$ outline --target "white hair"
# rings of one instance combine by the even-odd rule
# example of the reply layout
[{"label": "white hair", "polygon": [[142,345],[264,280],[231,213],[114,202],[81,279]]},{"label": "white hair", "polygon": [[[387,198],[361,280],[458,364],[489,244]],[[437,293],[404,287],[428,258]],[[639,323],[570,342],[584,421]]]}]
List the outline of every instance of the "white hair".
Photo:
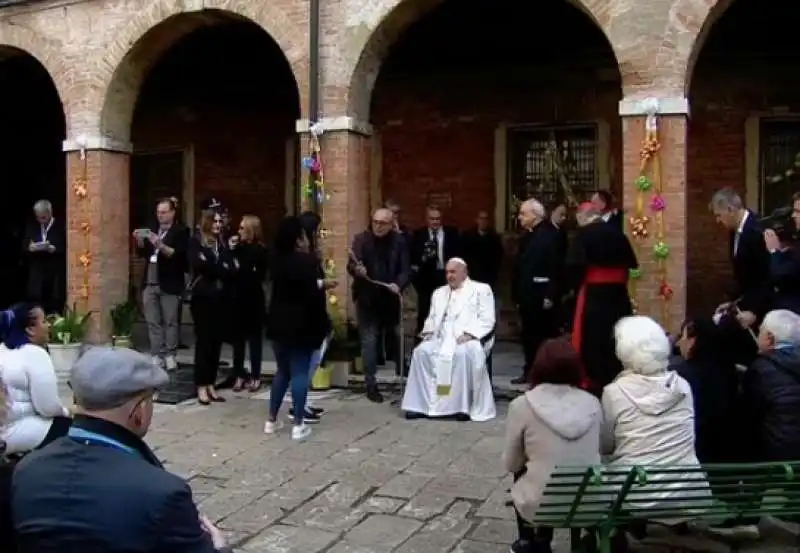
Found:
[{"label": "white hair", "polygon": [[616,354],[626,371],[644,375],[652,375],[660,373],[666,370],[668,365],[671,351],[670,343],[663,328],[651,318],[640,316],[629,316],[618,321],[614,329],[614,334],[616,345]]},{"label": "white hair", "polygon": [[533,213],[535,215],[540,218],[546,218],[546,210],[543,204],[534,198],[531,198],[524,201],[522,205],[523,208],[529,208]]},{"label": "white hair", "polygon": [[713,195],[709,206],[711,211],[738,210],[744,207],[743,201],[737,192],[732,187],[727,187],[717,191],[717,192]]},{"label": "white hair", "polygon": [[796,345],[800,345],[800,315],[788,310],[772,310],[764,317],[761,328],[773,335],[775,343]]},{"label": "white hair", "polygon": [[52,214],[52,205],[50,201],[43,199],[35,203],[33,208],[35,213],[48,213]]},{"label": "white hair", "polygon": [[453,257],[448,260],[447,265],[451,264],[452,263],[457,265],[462,266],[466,269],[467,268],[467,264],[465,260],[463,258],[459,257]]}]

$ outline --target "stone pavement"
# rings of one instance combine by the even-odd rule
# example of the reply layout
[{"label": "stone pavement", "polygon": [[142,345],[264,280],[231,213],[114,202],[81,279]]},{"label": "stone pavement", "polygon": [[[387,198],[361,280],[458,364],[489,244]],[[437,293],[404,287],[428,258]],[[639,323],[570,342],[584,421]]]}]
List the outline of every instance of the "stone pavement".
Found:
[{"label": "stone pavement", "polygon": [[[169,470],[188,478],[200,510],[226,531],[237,552],[270,553],[506,553],[516,534],[511,510],[504,506],[509,481],[501,467],[505,404],[498,405],[501,416],[488,424],[402,420],[396,406],[369,404],[362,396],[339,390],[326,395],[318,404],[327,412],[308,440],[300,443],[290,440],[288,423],[275,437],[261,434],[267,406],[263,398],[228,393],[229,402],[205,408],[192,403],[178,406],[158,406],[148,441]],[[731,552],[730,546],[696,541],[688,550]],[[770,553],[797,551],[797,547],[775,547],[762,543],[749,550]],[[566,553],[569,549],[563,534],[558,534],[555,552]],[[648,552],[677,551],[663,547],[647,547]]]}]

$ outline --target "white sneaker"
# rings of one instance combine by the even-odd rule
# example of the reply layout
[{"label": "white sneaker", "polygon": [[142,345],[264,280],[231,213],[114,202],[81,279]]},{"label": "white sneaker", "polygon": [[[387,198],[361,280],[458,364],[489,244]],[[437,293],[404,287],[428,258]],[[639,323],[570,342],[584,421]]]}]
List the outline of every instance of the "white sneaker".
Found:
[{"label": "white sneaker", "polygon": [[178,365],[175,357],[173,356],[167,356],[165,360],[166,368],[168,371],[172,371],[177,369]]},{"label": "white sneaker", "polygon": [[282,427],[282,423],[267,420],[264,425],[264,433],[268,435],[274,434]]},{"label": "white sneaker", "polygon": [[303,440],[308,437],[311,433],[311,428],[304,424],[300,424],[302,425],[297,425],[293,426],[292,433],[292,439],[298,441]]},{"label": "white sneaker", "polygon": [[157,367],[163,368],[164,364],[164,361],[158,356],[152,356],[152,363]]}]

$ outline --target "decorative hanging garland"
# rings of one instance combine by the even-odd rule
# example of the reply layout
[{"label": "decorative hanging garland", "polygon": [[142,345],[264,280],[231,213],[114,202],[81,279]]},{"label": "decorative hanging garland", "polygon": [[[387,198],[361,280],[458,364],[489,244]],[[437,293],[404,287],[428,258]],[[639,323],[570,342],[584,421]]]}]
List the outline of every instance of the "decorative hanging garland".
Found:
[{"label": "decorative hanging garland", "polygon": [[[666,201],[663,196],[663,186],[661,156],[661,144],[659,140],[657,113],[659,109],[658,100],[650,99],[644,102],[645,111],[647,115],[645,125],[645,135],[640,152],[640,166],[639,175],[635,181],[636,193],[634,212],[629,219],[631,233],[637,258],[641,260],[641,253],[644,245],[650,236],[649,226],[652,221],[656,223],[655,239],[651,250],[657,266],[658,295],[661,300],[661,316],[663,325],[669,324],[669,302],[673,299],[674,292],[668,281],[667,261],[670,254],[670,248],[666,241],[665,220]],[[639,310],[638,299],[638,283],[644,276],[642,268],[630,270],[630,294],[635,313]],[[648,213],[645,209],[645,200],[649,194]]]},{"label": "decorative hanging garland", "polygon": [[[90,284],[90,270],[92,263],[92,257],[90,249],[91,227],[90,222],[86,219],[87,209],[80,207],[76,211],[82,214],[83,218],[79,226],[84,239],[84,245],[83,252],[78,256],[78,261],[83,271],[83,281],[80,290],[80,297],[83,303],[84,310],[88,313],[89,309]],[[86,139],[80,136],[76,141],[81,145],[80,154],[81,167],[80,174],[73,179],[72,185],[72,189],[77,199],[79,206],[85,205],[88,200],[88,161],[85,146]]]},{"label": "decorative hanging garland", "polygon": [[[327,240],[331,233],[328,227],[324,205],[331,197],[330,193],[326,190],[325,185],[320,143],[319,137],[325,132],[319,123],[314,123],[309,128],[309,156],[303,158],[302,163],[304,168],[309,171],[309,180],[303,187],[303,202],[307,205],[317,205],[320,222],[318,236],[324,249],[323,262],[323,268],[326,279],[336,280],[337,268],[333,256],[332,249]],[[340,301],[334,291],[327,291],[328,304],[332,307],[336,307]]]}]

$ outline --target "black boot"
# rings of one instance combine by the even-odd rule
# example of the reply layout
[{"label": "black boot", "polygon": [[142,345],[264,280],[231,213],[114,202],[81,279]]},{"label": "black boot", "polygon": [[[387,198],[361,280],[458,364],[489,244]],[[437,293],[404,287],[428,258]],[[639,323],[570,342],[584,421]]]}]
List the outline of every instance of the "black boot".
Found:
[{"label": "black boot", "polygon": [[384,399],[377,386],[377,384],[371,384],[367,386],[366,395],[368,400],[374,403],[383,403]]}]

